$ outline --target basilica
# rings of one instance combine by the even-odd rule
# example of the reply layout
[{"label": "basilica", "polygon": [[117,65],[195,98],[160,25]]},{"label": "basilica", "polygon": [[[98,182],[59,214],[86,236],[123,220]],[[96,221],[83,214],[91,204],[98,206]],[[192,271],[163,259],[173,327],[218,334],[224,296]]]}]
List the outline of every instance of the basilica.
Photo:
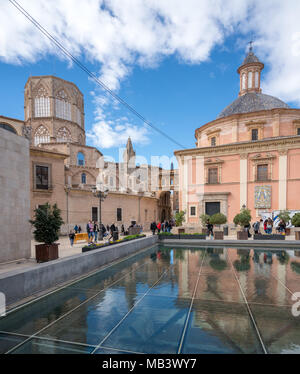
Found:
[{"label": "basilica", "polygon": [[53,76],[31,76],[25,84],[24,99],[24,120],[17,119],[0,116],[0,127],[28,139],[30,146],[30,194],[31,216],[33,216],[35,208],[47,202],[52,204],[57,203],[62,212],[62,216],[65,223],[61,232],[66,233],[77,224],[81,226],[84,230],[89,220],[100,221],[100,211],[99,198],[93,194],[92,190],[95,185],[108,191],[108,196],[101,204],[101,221],[105,224],[115,223],[118,227],[123,224],[127,228],[133,221],[148,230],[152,221],[170,219],[174,212],[178,210],[177,171],[173,169],[164,171],[163,167],[147,165],[136,165],[135,154],[130,137],[123,155],[123,160],[118,163],[106,162],[100,150],[86,144],[85,120],[84,111],[84,96],[75,84]]},{"label": "basilica", "polygon": [[262,93],[261,84],[261,75],[264,65],[256,56],[251,46],[245,58],[237,71],[240,78],[240,90],[237,98],[220,113],[215,120],[205,124],[195,130],[196,148],[181,150],[175,152],[179,165],[179,203],[180,209],[186,211],[186,224],[196,226],[200,224],[200,215],[205,214],[211,215],[220,212],[226,215],[228,222],[232,223],[235,215],[244,207],[250,209],[253,221],[281,210],[300,210],[300,201],[297,194],[300,189],[300,110],[290,107],[278,98]]}]

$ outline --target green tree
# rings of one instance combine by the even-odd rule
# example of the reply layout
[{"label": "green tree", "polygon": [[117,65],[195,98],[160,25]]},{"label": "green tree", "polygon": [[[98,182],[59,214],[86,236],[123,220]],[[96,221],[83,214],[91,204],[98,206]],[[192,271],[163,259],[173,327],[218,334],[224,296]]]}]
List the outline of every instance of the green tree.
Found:
[{"label": "green tree", "polygon": [[210,215],[204,214],[203,213],[200,217],[201,222],[203,227],[205,227],[207,222],[207,220],[211,219],[210,218]]},{"label": "green tree", "polygon": [[245,226],[249,224],[250,224],[251,220],[252,219],[250,210],[245,208],[242,208],[239,214],[238,214],[234,217],[233,221],[236,225]]},{"label": "green tree", "polygon": [[224,214],[220,213],[217,213],[213,215],[210,218],[210,223],[214,225],[218,225],[225,224],[227,222],[227,218]]},{"label": "green tree", "polygon": [[280,211],[279,215],[277,216],[286,223],[287,223],[291,220],[290,219],[289,211],[285,210],[281,211]]},{"label": "green tree", "polygon": [[34,210],[35,215],[34,219],[29,221],[33,225],[35,229],[33,233],[36,241],[39,242],[51,245],[58,240],[61,226],[64,223],[61,217],[61,210],[57,207],[57,203],[52,206],[48,203],[47,203]]},{"label": "green tree", "polygon": [[176,213],[175,216],[175,220],[176,226],[181,226],[182,224],[185,220],[185,211],[180,211]]},{"label": "green tree", "polygon": [[298,227],[300,227],[300,213],[296,213],[292,218],[291,222],[293,226]]}]

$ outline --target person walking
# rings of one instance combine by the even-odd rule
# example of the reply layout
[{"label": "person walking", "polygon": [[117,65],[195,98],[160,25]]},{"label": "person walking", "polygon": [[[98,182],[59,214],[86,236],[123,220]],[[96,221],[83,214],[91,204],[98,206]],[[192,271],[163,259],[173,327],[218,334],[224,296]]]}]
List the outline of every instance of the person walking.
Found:
[{"label": "person walking", "polygon": [[157,225],[158,234],[160,234],[161,228],[161,224],[159,221]]},{"label": "person walking", "polygon": [[109,239],[109,241],[113,238],[113,234],[116,230],[116,227],[114,223],[112,223],[112,225],[110,227],[110,231],[111,235]]},{"label": "person walking", "polygon": [[92,222],[93,221],[89,221],[87,225],[88,241],[90,244],[93,240],[93,230],[94,226]]},{"label": "person walking", "polygon": [[213,223],[212,225],[208,219],[207,221],[207,225],[206,223],[207,231],[207,235],[213,239]]},{"label": "person walking", "polygon": [[80,224],[78,228],[78,233],[81,233],[82,230]]},{"label": "person walking", "polygon": [[152,222],[150,226],[150,229],[152,232],[154,236],[157,229],[157,226],[155,222]]},{"label": "person walking", "polygon": [[93,231],[94,241],[96,243],[97,243],[98,235],[99,227],[96,221],[94,221]]},{"label": "person walking", "polygon": [[71,247],[72,247],[74,242],[75,234],[73,230],[71,230],[70,234],[69,232],[69,236]]},{"label": "person walking", "polygon": [[124,237],[125,234],[125,231],[124,224],[122,224],[121,227],[121,233]]},{"label": "person walking", "polygon": [[254,234],[259,234],[260,230],[260,221],[257,220],[253,225]]},{"label": "person walking", "polygon": [[78,228],[79,229],[77,225],[77,223],[74,228],[75,234],[79,233],[78,232]]}]

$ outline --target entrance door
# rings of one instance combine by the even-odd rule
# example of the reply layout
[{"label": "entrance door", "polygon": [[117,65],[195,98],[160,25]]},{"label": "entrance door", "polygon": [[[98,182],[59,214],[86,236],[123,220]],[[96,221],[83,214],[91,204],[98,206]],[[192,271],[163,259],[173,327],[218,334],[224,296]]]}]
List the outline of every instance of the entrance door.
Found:
[{"label": "entrance door", "polygon": [[205,213],[210,216],[217,213],[220,213],[220,202],[206,202],[205,205]]}]

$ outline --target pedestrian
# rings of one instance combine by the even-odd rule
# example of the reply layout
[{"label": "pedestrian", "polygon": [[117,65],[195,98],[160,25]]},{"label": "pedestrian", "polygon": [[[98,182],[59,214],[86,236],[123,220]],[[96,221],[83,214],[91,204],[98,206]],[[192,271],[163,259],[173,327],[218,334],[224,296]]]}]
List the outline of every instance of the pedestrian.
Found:
[{"label": "pedestrian", "polygon": [[284,235],[286,231],[286,226],[285,222],[281,219],[277,228],[280,234]]},{"label": "pedestrian", "polygon": [[107,232],[110,232],[110,228],[108,224],[106,227]]},{"label": "pedestrian", "polygon": [[150,229],[152,232],[154,236],[157,229],[157,226],[155,222],[152,222],[150,226]]},{"label": "pedestrian", "polygon": [[93,221],[89,221],[86,228],[87,229],[88,237],[88,241],[89,243],[93,241],[93,230],[94,226],[92,222]]},{"label": "pedestrian", "polygon": [[82,230],[80,224],[78,228],[78,233],[81,233]]},{"label": "pedestrian", "polygon": [[110,231],[111,235],[109,239],[109,242],[112,237],[113,239],[113,234],[116,230],[116,227],[114,223],[112,223],[112,225],[110,227]]},{"label": "pedestrian", "polygon": [[172,225],[171,221],[169,221],[168,228],[168,232],[170,233],[172,229]]},{"label": "pedestrian", "polygon": [[94,223],[93,228],[94,242],[97,243],[98,235],[99,228],[97,223],[95,220]]},{"label": "pedestrian", "polygon": [[123,223],[121,226],[121,233],[124,237],[125,233],[125,229]]},{"label": "pedestrian", "polygon": [[250,223],[249,223],[245,225],[244,224],[244,229],[247,233],[248,238],[252,237],[251,236],[250,231],[250,226],[251,228]]},{"label": "pedestrian", "polygon": [[77,223],[74,228],[75,234],[79,233],[78,232],[78,228],[79,229],[77,225]]},{"label": "pedestrian", "polygon": [[161,224],[159,221],[157,225],[158,234],[160,234],[161,228]]},{"label": "pedestrian", "polygon": [[260,221],[257,220],[253,225],[254,234],[259,234],[260,228]]},{"label": "pedestrian", "polygon": [[271,234],[272,233],[273,223],[272,219],[270,218],[268,218],[266,226],[267,228],[267,234]]},{"label": "pedestrian", "polygon": [[267,232],[267,220],[268,222],[267,218],[264,222],[264,230],[266,234]]},{"label": "pedestrian", "polygon": [[71,247],[72,247],[74,242],[75,234],[73,230],[71,230],[70,234],[69,232],[69,236]]},{"label": "pedestrian", "polygon": [[213,238],[213,223],[212,225],[208,219],[207,221],[207,225],[206,223],[207,231],[207,235],[211,237],[212,240]]}]

